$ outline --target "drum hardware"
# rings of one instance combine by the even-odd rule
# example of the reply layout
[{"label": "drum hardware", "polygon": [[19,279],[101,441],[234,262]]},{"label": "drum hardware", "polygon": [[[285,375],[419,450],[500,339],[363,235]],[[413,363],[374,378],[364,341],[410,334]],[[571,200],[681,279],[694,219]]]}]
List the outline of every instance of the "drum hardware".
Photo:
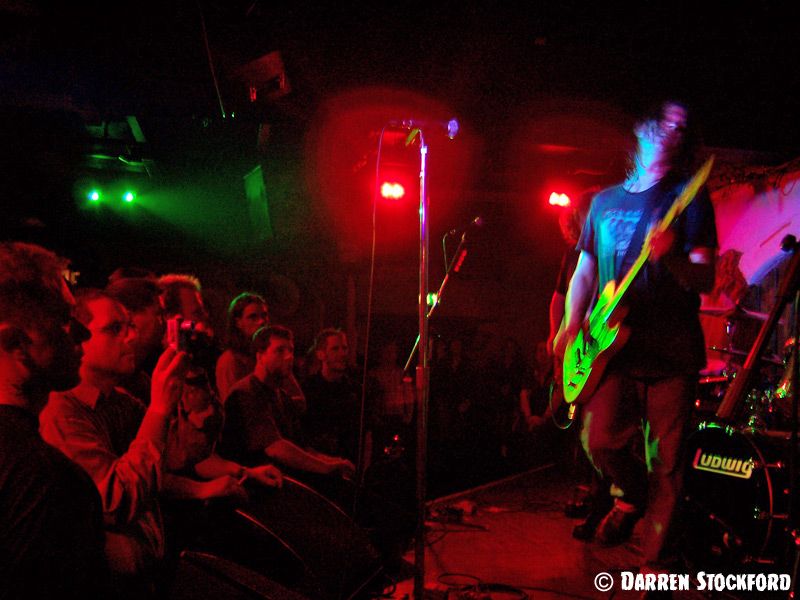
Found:
[{"label": "drum hardware", "polygon": [[787,340],[784,345],[784,362],[785,366],[783,375],[776,386],[774,394],[777,399],[784,400],[791,397],[791,382],[795,367],[794,353],[793,350],[795,341],[793,337]]},{"label": "drum hardware", "polygon": [[786,513],[773,514],[768,511],[762,511],[758,506],[754,510],[753,518],[756,520],[788,520],[788,514]]},{"label": "drum hardware", "polygon": [[743,540],[738,536],[730,525],[716,515],[709,512],[707,516],[709,520],[720,527],[724,532],[722,536],[723,545],[727,548],[739,551],[743,545]]},{"label": "drum hardware", "polygon": [[685,496],[689,504],[686,554],[690,561],[705,568],[731,568],[748,564],[772,564],[781,557],[782,534],[788,521],[788,497],[785,493],[787,471],[783,457],[786,450],[785,439],[714,422],[704,422],[687,440],[689,461],[685,476]]},{"label": "drum hardware", "polygon": [[[730,348],[724,348],[716,346],[709,346],[708,349],[719,353],[726,354],[732,357],[746,358],[749,354],[747,352]],[[777,356],[771,355],[773,356],[759,356],[757,360],[770,364],[778,366],[784,366],[784,360]]]},{"label": "drum hardware", "polygon": [[[754,311],[746,309],[739,304],[731,308],[708,307],[699,309],[699,314],[715,317],[720,317],[732,322],[749,320],[754,321],[766,322],[769,318],[769,314]],[[783,325],[783,319],[778,322]]]},{"label": "drum hardware", "polygon": [[747,415],[745,427],[751,431],[762,431],[773,430],[784,425],[780,411],[776,409],[775,396],[771,386],[766,385],[764,389],[755,388],[751,390],[746,399]]},{"label": "drum hardware", "polygon": [[769,469],[782,469],[786,467],[785,463],[782,461],[778,460],[776,462],[764,465],[764,468]]},{"label": "drum hardware", "polygon": [[697,393],[694,404],[696,414],[705,416],[705,418],[710,418],[717,409],[729,382],[728,376],[717,376],[715,377],[703,377],[698,380]]},{"label": "drum hardware", "polygon": [[[774,305],[767,316],[740,309],[724,316],[732,323],[748,319],[762,322],[758,334],[747,354],[732,348],[710,348],[731,357],[743,357],[741,368],[731,380],[716,414],[717,426],[707,425],[688,437],[690,463],[686,466],[686,485],[689,508],[696,509],[686,535],[695,538],[685,548],[686,557],[696,565],[709,566],[705,563],[717,561],[714,566],[736,572],[746,563],[788,566],[795,565],[794,574],[800,572],[800,549],[797,532],[800,500],[798,485],[798,380],[800,376],[800,360],[782,360],[772,356],[763,357],[787,304],[794,300],[792,325],[794,340],[800,340],[800,247],[794,236],[786,236],[781,247],[792,254],[779,286]],[[778,385],[754,386],[764,363],[786,367]],[[783,432],[775,431],[773,420],[784,409],[775,399],[791,397],[791,409],[785,417]],[[748,427],[740,427],[745,409],[749,411]],[[792,344],[793,355],[800,353],[800,342]],[[698,506],[714,510],[696,510]]]},{"label": "drum hardware", "polygon": [[798,586],[800,586],[800,531],[796,529],[792,529],[789,534],[789,552],[793,553],[792,560],[792,568],[791,572],[792,578],[792,583],[789,597],[794,598],[798,597]]},{"label": "drum hardware", "polygon": [[[786,467],[785,462],[778,460],[772,463],[762,463],[757,460],[753,460],[752,465],[753,469],[782,469]],[[752,434],[757,432],[752,432],[746,429],[743,433]]]},{"label": "drum hardware", "polygon": [[730,379],[733,375],[730,377],[726,375],[722,375],[720,376],[713,376],[703,377],[699,379],[698,384],[701,385],[707,385],[716,384],[720,383],[725,384],[729,383]]}]

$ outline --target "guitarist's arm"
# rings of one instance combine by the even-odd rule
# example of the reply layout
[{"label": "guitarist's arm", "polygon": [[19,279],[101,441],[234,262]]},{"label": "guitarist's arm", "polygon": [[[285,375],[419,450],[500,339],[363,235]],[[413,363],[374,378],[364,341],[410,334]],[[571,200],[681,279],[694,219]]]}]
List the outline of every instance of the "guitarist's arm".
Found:
[{"label": "guitarist's arm", "polygon": [[713,290],[715,274],[716,251],[712,248],[699,247],[693,249],[688,256],[669,254],[663,258],[664,264],[681,286],[702,293],[708,293]]},{"label": "guitarist's arm", "polygon": [[575,337],[583,324],[586,313],[593,299],[595,293],[597,280],[597,262],[594,256],[582,250],[569,286],[565,303],[565,318],[554,342],[554,349],[556,356],[563,357],[567,342]]},{"label": "guitarist's arm", "polygon": [[674,240],[674,232],[668,229],[664,232],[652,235],[650,239],[651,250],[650,259],[656,261],[660,260],[682,287],[701,293],[709,293],[713,289],[715,273],[716,249],[706,247],[695,247],[687,255],[669,251]]},{"label": "guitarist's arm", "polygon": [[549,319],[550,331],[547,343],[547,351],[552,356],[555,338],[563,323],[565,300],[565,296],[558,291],[554,291],[549,306]]}]

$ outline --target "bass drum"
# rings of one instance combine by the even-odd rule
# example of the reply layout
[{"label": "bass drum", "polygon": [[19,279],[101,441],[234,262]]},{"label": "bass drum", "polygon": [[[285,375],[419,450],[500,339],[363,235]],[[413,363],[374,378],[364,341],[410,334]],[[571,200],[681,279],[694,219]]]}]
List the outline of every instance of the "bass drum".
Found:
[{"label": "bass drum", "polygon": [[788,506],[787,471],[784,459],[788,450],[788,432],[750,433],[711,423],[705,423],[689,437],[684,485],[687,520],[685,531],[684,555],[693,567],[708,570],[712,568],[723,570],[755,562],[773,562],[781,559]]}]

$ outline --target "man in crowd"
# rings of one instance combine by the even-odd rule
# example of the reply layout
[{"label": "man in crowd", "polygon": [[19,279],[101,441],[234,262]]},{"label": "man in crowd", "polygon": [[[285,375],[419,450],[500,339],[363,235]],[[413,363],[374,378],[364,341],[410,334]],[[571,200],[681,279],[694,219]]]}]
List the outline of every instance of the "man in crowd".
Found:
[{"label": "man in crowd", "polygon": [[[315,342],[315,354],[320,363],[320,371],[304,382],[306,395],[307,411],[303,420],[303,429],[309,446],[326,454],[340,455],[357,464],[359,460],[361,421],[361,385],[348,374],[349,347],[346,334],[339,329],[325,328],[317,336]],[[365,407],[364,455],[367,463],[371,455],[371,431],[367,428],[372,426],[373,406]]]},{"label": "man in crowd", "polygon": [[210,322],[210,317],[203,300],[200,281],[195,276],[184,274],[166,274],[157,281],[162,291],[161,302],[165,317],[170,318],[178,316],[196,323],[200,329],[212,337],[214,332]]},{"label": "man in crowd", "polygon": [[215,366],[220,354],[210,316],[207,310],[203,299],[200,282],[196,277],[186,274],[168,274],[161,277],[158,281],[161,291],[160,300],[164,317],[167,321],[177,318],[190,323],[193,327],[191,337],[193,338],[192,361],[193,365],[203,369],[212,386],[216,389],[215,376]]},{"label": "man in crowd", "polygon": [[0,247],[0,598],[106,598],[107,568],[103,552],[103,528],[100,498],[86,473],[57,450],[43,442],[38,432],[38,415],[51,391],[68,389],[78,384],[82,342],[89,336],[87,330],[71,317],[74,301],[62,276],[67,263],[43,248],[29,244],[5,242]]},{"label": "man in crowd", "polygon": [[122,304],[128,312],[137,334],[132,341],[137,371],[123,383],[123,387],[146,404],[149,404],[150,388],[150,374],[163,350],[165,330],[165,322],[159,299],[161,290],[155,281],[145,278],[121,278],[107,285],[106,292]]},{"label": "man in crowd", "polygon": [[344,458],[331,456],[306,449],[300,425],[297,406],[288,396],[282,385],[292,372],[294,352],[293,333],[280,325],[258,329],[253,338],[253,347],[257,357],[254,372],[234,385],[225,404],[226,416],[220,452],[224,456],[245,465],[263,464],[268,461],[274,461],[285,467],[298,471],[320,475],[337,475],[352,476],[354,469],[352,462]]},{"label": "man in crowd", "polygon": [[[361,500],[358,510],[354,511],[356,487],[344,479],[351,479],[355,472],[354,464],[345,457],[329,455],[306,446],[298,415],[298,405],[290,399],[282,384],[292,371],[294,348],[292,331],[280,326],[270,326],[255,332],[253,343],[256,354],[255,372],[234,385],[225,405],[226,416],[220,452],[223,456],[246,465],[259,464],[273,460],[281,466],[293,470],[299,478],[336,503],[346,512],[353,514],[357,522],[373,529],[373,540],[382,552],[387,563],[400,557],[408,539],[409,525],[413,520],[398,506],[372,494],[366,494]],[[346,347],[333,350],[330,362],[342,367],[341,355],[346,355]],[[338,333],[335,337],[341,343]]]},{"label": "man in crowd", "polygon": [[79,384],[68,391],[53,394],[40,416],[41,433],[44,439],[64,452],[92,477],[102,499],[106,525],[106,555],[114,577],[116,593],[128,597],[151,597],[155,592],[161,576],[160,567],[164,554],[164,533],[158,495],[161,478],[161,463],[169,423],[181,394],[187,363],[185,354],[169,348],[162,354],[153,372],[149,407],[117,386],[135,370],[134,340],[136,332],[124,307],[101,290],[85,290],[78,296],[77,317],[92,335],[84,342]]},{"label": "man in crowd", "polygon": [[[228,308],[227,339],[228,347],[217,360],[215,378],[220,400],[224,402],[236,382],[252,373],[255,365],[255,358],[251,345],[253,335],[258,329],[270,325],[269,308],[265,299],[260,295],[250,292],[243,292],[235,297],[230,303]],[[302,413],[305,409],[305,397],[294,374],[290,372],[281,385]]]}]

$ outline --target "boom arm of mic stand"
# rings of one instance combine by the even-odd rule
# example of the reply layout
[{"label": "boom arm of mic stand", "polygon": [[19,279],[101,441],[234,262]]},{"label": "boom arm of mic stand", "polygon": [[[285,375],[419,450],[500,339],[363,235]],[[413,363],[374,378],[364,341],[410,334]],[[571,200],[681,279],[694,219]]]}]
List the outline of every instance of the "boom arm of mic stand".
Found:
[{"label": "boom arm of mic stand", "polygon": [[[436,308],[440,303],[446,287],[449,281],[450,275],[457,263],[465,246],[466,238],[466,233],[463,234],[450,262],[448,266],[444,277],[436,293],[436,301],[431,304],[426,317],[430,318],[434,313]],[[404,373],[409,373],[413,361],[419,347],[420,337],[418,335],[403,369]]]}]

